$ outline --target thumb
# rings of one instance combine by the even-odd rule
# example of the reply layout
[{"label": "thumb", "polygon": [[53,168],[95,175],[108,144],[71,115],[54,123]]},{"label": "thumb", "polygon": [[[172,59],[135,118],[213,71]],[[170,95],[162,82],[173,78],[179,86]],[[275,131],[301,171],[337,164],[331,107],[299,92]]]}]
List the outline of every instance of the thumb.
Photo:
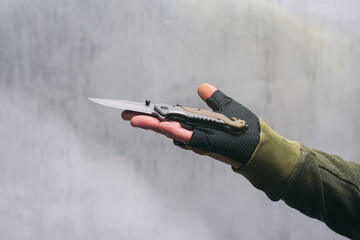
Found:
[{"label": "thumb", "polygon": [[233,100],[229,97],[210,84],[204,83],[198,87],[198,94],[207,104],[212,110],[216,112],[221,111],[222,107],[226,105]]},{"label": "thumb", "polygon": [[207,103],[208,106],[214,111],[218,111],[221,107],[217,102],[212,99],[212,97],[216,91],[220,92],[215,87],[207,83],[204,83],[199,86],[197,91],[200,98]]},{"label": "thumb", "polygon": [[207,99],[213,95],[213,93],[218,89],[213,86],[207,83],[204,83],[199,86],[197,91],[199,96],[203,99],[202,100],[206,102]]}]

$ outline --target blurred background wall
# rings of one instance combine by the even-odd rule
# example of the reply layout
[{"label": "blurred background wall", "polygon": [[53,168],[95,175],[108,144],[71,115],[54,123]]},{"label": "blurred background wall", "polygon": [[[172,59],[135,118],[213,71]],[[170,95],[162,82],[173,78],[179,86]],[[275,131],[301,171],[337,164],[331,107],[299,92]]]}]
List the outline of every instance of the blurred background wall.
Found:
[{"label": "blurred background wall", "polygon": [[270,239],[342,239],[320,222],[304,216],[281,202],[273,202],[224,164],[175,148],[170,140],[153,133],[130,128],[129,123],[121,120],[120,111],[100,106],[88,101],[87,97],[105,97],[142,101],[149,98],[154,102],[180,103],[184,105],[206,107],[196,95],[196,87],[203,82],[209,82],[250,108],[283,136],[343,157],[348,160],[359,161],[360,73],[360,2],[353,0],[336,1],[250,0],[132,0],[87,1],[81,0],[3,0],[0,4],[0,239],[35,239],[39,240],[74,239]]}]

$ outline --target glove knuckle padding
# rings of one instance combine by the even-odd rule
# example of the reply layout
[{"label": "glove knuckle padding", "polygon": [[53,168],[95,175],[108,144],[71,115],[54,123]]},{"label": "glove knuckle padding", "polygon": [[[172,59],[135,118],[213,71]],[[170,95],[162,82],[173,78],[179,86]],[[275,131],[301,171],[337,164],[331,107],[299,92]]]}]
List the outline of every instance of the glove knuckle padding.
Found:
[{"label": "glove knuckle padding", "polygon": [[210,152],[219,154],[230,158],[240,163],[245,164],[250,159],[256,148],[259,142],[260,134],[259,120],[257,116],[249,110],[243,106],[221,92],[218,89],[211,97],[206,100],[207,104],[216,112],[223,114],[229,118],[235,117],[239,119],[245,120],[249,128],[239,135],[233,134],[219,130],[199,127],[194,127],[192,136],[189,142],[189,146],[201,149]]}]

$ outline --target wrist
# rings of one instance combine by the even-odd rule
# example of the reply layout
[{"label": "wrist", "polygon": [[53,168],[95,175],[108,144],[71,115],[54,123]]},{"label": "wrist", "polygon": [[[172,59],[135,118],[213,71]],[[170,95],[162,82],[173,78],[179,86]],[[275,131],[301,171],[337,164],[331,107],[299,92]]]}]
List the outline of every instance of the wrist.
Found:
[{"label": "wrist", "polygon": [[291,174],[297,165],[300,154],[300,144],[294,141],[290,141],[275,132],[261,119],[259,119],[260,127],[260,141],[251,158],[246,165],[238,169],[233,167],[234,171],[241,174],[245,177],[257,188],[265,192],[269,197],[276,192]]}]

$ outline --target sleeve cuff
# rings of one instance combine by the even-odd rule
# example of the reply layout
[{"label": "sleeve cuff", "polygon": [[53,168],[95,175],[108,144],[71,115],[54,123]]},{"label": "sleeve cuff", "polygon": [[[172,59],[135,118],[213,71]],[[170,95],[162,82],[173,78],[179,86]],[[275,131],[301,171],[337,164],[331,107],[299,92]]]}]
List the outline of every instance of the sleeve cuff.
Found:
[{"label": "sleeve cuff", "polygon": [[259,120],[260,126],[260,141],[251,158],[247,164],[239,169],[232,169],[236,172],[241,174],[246,178],[257,188],[265,192],[269,198],[276,193],[291,175],[299,161],[301,145],[297,142],[288,140],[275,132],[260,118]]}]

